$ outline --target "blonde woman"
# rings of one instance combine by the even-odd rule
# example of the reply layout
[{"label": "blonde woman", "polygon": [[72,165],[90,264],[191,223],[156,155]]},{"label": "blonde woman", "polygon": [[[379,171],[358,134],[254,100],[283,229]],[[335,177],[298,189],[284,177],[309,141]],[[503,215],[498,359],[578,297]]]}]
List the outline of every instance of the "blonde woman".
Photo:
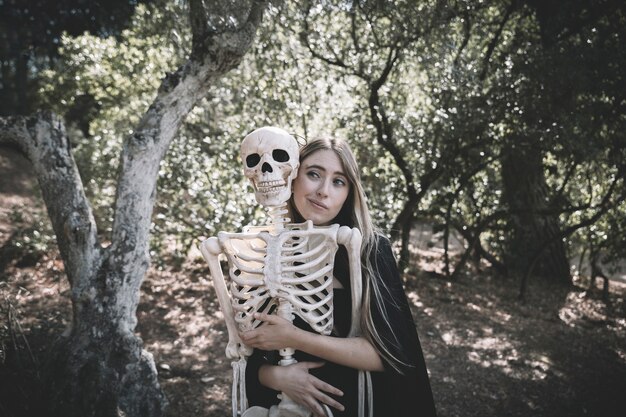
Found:
[{"label": "blonde woman", "polygon": [[[407,300],[388,239],[378,233],[372,222],[355,158],[346,142],[335,139],[318,139],[310,142],[301,148],[299,174],[292,184],[293,194],[289,204],[293,222],[311,220],[317,227],[335,223],[358,228],[364,238],[361,251],[364,296],[361,321],[363,337],[346,337],[350,328],[351,312],[350,287],[347,254],[341,246],[336,255],[333,282],[335,327],[330,337],[314,333],[306,323],[296,317],[293,324],[273,315],[259,315],[265,324],[255,329],[241,334],[243,342],[256,349],[249,361],[246,376],[247,391],[250,405],[258,405],[268,408],[280,401],[276,396],[281,390],[294,400],[307,407],[317,416],[325,416],[321,403],[328,405],[336,416],[357,416],[357,386],[358,370],[372,371],[374,402],[374,417],[435,416],[436,412],[421,348]],[[277,366],[277,349],[295,347],[298,363],[285,367]]]}]

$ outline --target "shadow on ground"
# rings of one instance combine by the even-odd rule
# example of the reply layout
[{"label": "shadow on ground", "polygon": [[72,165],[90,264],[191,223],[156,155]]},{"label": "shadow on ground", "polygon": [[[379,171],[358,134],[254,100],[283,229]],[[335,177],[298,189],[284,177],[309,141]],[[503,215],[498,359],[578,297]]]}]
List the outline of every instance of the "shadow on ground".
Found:
[{"label": "shadow on ground", "polygon": [[[440,416],[458,417],[481,416],[585,416],[602,417],[619,416],[626,406],[623,393],[626,386],[626,313],[624,306],[625,285],[613,284],[608,306],[601,299],[601,291],[584,292],[577,287],[566,289],[534,285],[526,304],[516,301],[516,285],[482,273],[453,283],[423,274],[407,278],[407,292],[412,304]],[[231,369],[225,357],[226,331],[206,269],[198,260],[187,265],[183,271],[151,271],[144,282],[137,330],[144,340],[145,348],[154,354],[162,386],[171,402],[167,416],[201,416],[214,417],[228,415],[230,408]],[[6,357],[0,371],[0,414],[14,417],[33,416],[33,400],[37,398],[37,371],[45,361],[46,348],[67,325],[70,312],[67,284],[56,259],[45,258],[33,267],[12,270],[1,284],[3,321],[12,310],[11,329],[4,328],[3,340]]]}]

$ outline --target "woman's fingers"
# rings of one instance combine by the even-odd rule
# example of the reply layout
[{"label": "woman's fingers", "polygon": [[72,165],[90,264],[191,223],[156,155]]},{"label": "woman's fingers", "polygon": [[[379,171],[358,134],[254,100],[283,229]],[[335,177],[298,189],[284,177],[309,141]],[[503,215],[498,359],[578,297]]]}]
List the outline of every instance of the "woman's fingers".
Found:
[{"label": "woman's fingers", "polygon": [[[338,396],[343,396],[343,392],[337,388],[330,384],[312,375],[311,374],[313,386],[319,390],[324,391],[330,394]],[[309,369],[319,368],[325,365],[325,362],[309,362],[308,361],[297,363],[304,367],[308,370]]]},{"label": "woman's fingers", "polygon": [[341,411],[345,410],[344,409],[343,405],[337,401],[333,398],[326,394],[321,391],[318,391],[316,398],[319,402],[330,406]]},{"label": "woman's fingers", "polygon": [[257,336],[253,329],[252,331],[239,332],[239,336],[242,342],[247,345],[253,347],[261,347],[256,345],[255,340],[256,336]]},{"label": "woman's fingers", "polygon": [[244,343],[250,347],[259,348],[266,350],[275,350],[295,346],[299,332],[297,328],[290,322],[282,318],[275,315],[270,315],[263,313],[255,313],[254,316],[264,323],[253,330],[239,332],[239,336]]},{"label": "woman's fingers", "polygon": [[[309,374],[312,386],[315,390],[313,394],[317,401],[343,411],[344,409],[343,405],[327,394],[339,396],[343,396],[343,392],[330,384],[314,376]],[[325,362],[301,362],[300,365],[307,369],[312,369],[324,366]],[[318,410],[324,413],[321,405]]]},{"label": "woman's fingers", "polygon": [[343,396],[342,391],[309,373],[310,369],[318,368],[324,366],[324,362],[308,362],[304,361],[289,366],[284,370],[288,373],[281,378],[283,391],[291,398],[295,401],[309,408],[316,416],[325,417],[325,413],[323,407],[323,403],[338,410],[344,410],[344,406],[330,395]]},{"label": "woman's fingers", "polygon": [[321,391],[326,392],[333,395],[339,396],[343,396],[343,392],[337,388],[321,380],[316,378],[316,381],[314,381],[314,384],[317,389]]},{"label": "woman's fingers", "polygon": [[313,412],[316,417],[325,417],[326,415],[321,404],[313,398],[310,399],[310,400],[306,402],[305,406],[306,406]]},{"label": "woman's fingers", "polygon": [[280,321],[287,321],[277,315],[264,313],[258,312],[257,312],[252,316],[256,319],[263,322],[271,324],[278,324],[282,322]]},{"label": "woman's fingers", "polygon": [[285,343],[283,343],[279,340],[271,335],[269,335],[265,329],[258,328],[256,329],[247,331],[239,332],[239,336],[242,342],[251,347],[267,350],[279,349],[287,346],[280,346]]},{"label": "woman's fingers", "polygon": [[325,362],[322,361],[318,362],[306,361],[302,361],[304,362],[298,362],[299,365],[307,369],[310,369],[319,368],[325,365]]},{"label": "woman's fingers", "polygon": [[250,330],[246,331],[239,331],[239,335],[243,342],[244,341],[248,340],[253,340],[257,335],[258,332],[255,330]]}]

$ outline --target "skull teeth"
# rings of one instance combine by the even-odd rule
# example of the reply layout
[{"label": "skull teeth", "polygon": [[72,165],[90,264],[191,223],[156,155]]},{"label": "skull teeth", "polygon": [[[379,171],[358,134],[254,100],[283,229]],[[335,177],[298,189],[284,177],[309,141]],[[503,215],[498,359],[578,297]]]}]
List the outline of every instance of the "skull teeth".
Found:
[{"label": "skull teeth", "polygon": [[285,186],[285,182],[280,180],[275,180],[277,181],[267,181],[259,182],[257,185],[257,191],[264,193],[275,192],[280,190],[284,188]]}]

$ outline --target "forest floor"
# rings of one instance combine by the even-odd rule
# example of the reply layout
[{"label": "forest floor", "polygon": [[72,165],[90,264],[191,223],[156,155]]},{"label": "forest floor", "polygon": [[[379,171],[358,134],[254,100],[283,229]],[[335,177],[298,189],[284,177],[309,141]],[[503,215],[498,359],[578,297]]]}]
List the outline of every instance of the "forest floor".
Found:
[{"label": "forest floor", "polygon": [[[483,271],[470,270],[454,282],[432,273],[439,268],[440,255],[435,248],[415,250],[416,263],[405,277],[407,294],[411,303],[430,375],[432,388],[440,417],[484,417],[488,416],[535,417],[609,417],[623,415],[626,404],[626,284],[621,280],[611,281],[608,301],[604,301],[599,288],[588,290],[578,285],[567,288],[532,281],[525,302],[518,301],[518,283]],[[59,255],[53,251],[29,258],[10,242],[24,239],[18,229],[27,227],[38,215],[27,171],[2,171],[9,162],[0,155],[0,417],[44,417],[37,407],[41,369],[52,341],[66,329],[71,319],[69,287]],[[150,270],[143,284],[136,331],[143,338],[145,349],[154,355],[162,387],[169,400],[168,416],[220,417],[230,415],[231,368],[224,355],[226,333],[206,265],[198,256],[191,256],[181,269]]]}]

